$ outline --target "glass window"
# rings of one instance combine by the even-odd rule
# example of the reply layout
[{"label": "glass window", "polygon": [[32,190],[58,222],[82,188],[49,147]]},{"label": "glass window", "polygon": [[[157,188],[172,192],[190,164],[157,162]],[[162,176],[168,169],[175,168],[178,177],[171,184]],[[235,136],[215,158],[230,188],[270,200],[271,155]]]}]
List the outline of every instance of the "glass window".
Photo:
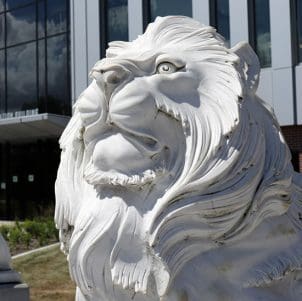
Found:
[{"label": "glass window", "polygon": [[229,15],[229,0],[216,0],[213,2],[213,6],[211,6],[211,10],[213,10],[213,12],[211,12],[211,25],[215,27],[216,27],[218,33],[220,33],[225,39],[227,43],[229,43],[230,37],[230,25],[229,20],[230,22]]},{"label": "glass window", "polygon": [[108,0],[107,3],[107,10],[108,8],[107,17],[107,42],[118,40],[123,41],[128,41],[128,1],[126,0]]},{"label": "glass window", "polygon": [[[28,2],[19,0],[20,1],[6,1],[11,9],[0,14],[0,52],[2,47],[0,61],[0,111],[4,109],[4,113],[14,113],[17,111],[23,111],[31,109],[39,109],[39,113],[46,112],[69,115],[71,110],[70,96],[69,63],[70,54],[67,53],[69,42],[68,38],[69,34],[67,0],[32,0]],[[52,37],[45,38],[46,29]],[[6,17],[6,29],[7,35],[3,29]],[[2,72],[1,68],[5,68],[6,64],[6,70]]]},{"label": "glass window", "polygon": [[4,14],[0,14],[0,48],[3,48],[5,44],[4,43],[5,27],[5,16]]},{"label": "glass window", "polygon": [[47,35],[51,35],[66,31],[67,29],[67,20],[66,22],[67,6],[66,1],[62,0],[50,0],[52,1],[47,1]]},{"label": "glass window", "polygon": [[39,76],[38,81],[38,91],[39,89],[38,102],[39,112],[42,113],[47,112],[46,107],[46,87],[45,83],[46,79],[45,75],[45,69],[46,71],[45,65],[46,61],[45,60],[45,41],[44,39],[38,41],[38,59],[39,57],[38,64],[38,72]]},{"label": "glass window", "polygon": [[65,111],[65,106],[66,102],[69,98],[68,89],[68,75],[67,52],[67,44],[66,35],[61,35],[47,39],[47,89],[48,93],[47,104],[47,111],[53,113],[61,113]]},{"label": "glass window", "polygon": [[45,36],[45,1],[42,1],[38,3],[38,38],[41,38]]},{"label": "glass window", "polygon": [[8,105],[7,112],[13,112],[22,110],[33,109],[37,108],[37,103],[36,86],[37,82],[36,77],[36,43],[30,43],[24,45],[13,47],[7,49],[7,107]]},{"label": "glass window", "polygon": [[261,67],[271,67],[271,44],[270,23],[269,0],[253,0],[253,11],[254,33],[254,41],[251,41],[258,56],[260,61]]},{"label": "glass window", "polygon": [[4,50],[0,50],[0,113],[6,112],[5,111],[5,61]]},{"label": "glass window", "polygon": [[0,12],[4,11],[4,6],[5,8],[4,4],[4,1],[6,0],[0,0]]},{"label": "glass window", "polygon": [[6,15],[7,21],[7,46],[9,46],[20,43],[36,39],[36,23],[35,25],[36,19],[36,5],[32,5],[27,7],[18,9],[7,13]]},{"label": "glass window", "polygon": [[298,58],[299,62],[302,62],[302,1],[297,0],[296,2],[297,4],[297,26],[298,40],[297,38],[298,46]]},{"label": "glass window", "polygon": [[149,21],[154,21],[157,16],[178,15],[182,15],[192,17],[192,1],[190,0],[164,0],[166,1],[160,0],[151,0],[149,1],[150,7],[150,12]]},{"label": "glass window", "polygon": [[12,9],[19,6],[25,5],[31,2],[33,2],[33,0],[6,0],[6,5],[7,9]]}]

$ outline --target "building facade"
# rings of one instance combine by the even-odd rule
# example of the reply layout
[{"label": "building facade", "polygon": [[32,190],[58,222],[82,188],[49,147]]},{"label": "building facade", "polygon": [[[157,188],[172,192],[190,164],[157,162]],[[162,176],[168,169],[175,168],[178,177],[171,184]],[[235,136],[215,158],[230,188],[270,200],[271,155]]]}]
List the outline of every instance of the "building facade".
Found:
[{"label": "building facade", "polygon": [[60,154],[57,141],[59,136],[69,120],[71,112],[70,79],[70,10],[69,1],[63,0],[0,0],[0,219],[22,219],[42,214],[54,205],[54,183]]},{"label": "building facade", "polygon": [[241,41],[248,41],[258,54],[262,68],[258,94],[273,107],[292,152],[295,169],[302,172],[302,0],[76,0],[0,0],[0,165],[0,218],[23,218],[30,215],[39,214],[54,203],[53,187],[59,160],[58,138],[69,119],[72,105],[80,94],[90,84],[89,71],[98,59],[103,58],[109,41],[116,40],[133,41],[157,16],[174,15],[184,15],[192,17],[204,24],[214,26],[225,38],[230,47]]},{"label": "building facade", "polygon": [[207,25],[213,25],[224,36],[231,47],[241,41],[248,41],[259,56],[262,69],[259,88],[257,94],[270,104],[273,108],[282,128],[293,155],[293,163],[296,170],[302,171],[302,34],[302,0],[296,0],[140,0],[84,0],[71,2],[72,89],[72,96],[73,102],[90,81],[88,74],[90,69],[99,58],[104,56],[109,41],[117,39],[131,41],[143,32],[148,23],[154,20],[156,16],[175,15],[187,15]]}]

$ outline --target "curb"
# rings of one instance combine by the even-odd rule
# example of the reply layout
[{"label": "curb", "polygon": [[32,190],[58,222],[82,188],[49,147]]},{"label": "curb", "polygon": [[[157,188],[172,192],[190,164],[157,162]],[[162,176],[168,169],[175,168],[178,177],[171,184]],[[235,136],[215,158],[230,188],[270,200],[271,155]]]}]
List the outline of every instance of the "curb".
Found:
[{"label": "curb", "polygon": [[59,241],[58,243],[56,243],[46,246],[42,247],[32,250],[28,251],[12,256],[12,258],[13,260],[19,258],[32,254],[37,253],[41,251],[47,250],[55,247],[60,245]]}]

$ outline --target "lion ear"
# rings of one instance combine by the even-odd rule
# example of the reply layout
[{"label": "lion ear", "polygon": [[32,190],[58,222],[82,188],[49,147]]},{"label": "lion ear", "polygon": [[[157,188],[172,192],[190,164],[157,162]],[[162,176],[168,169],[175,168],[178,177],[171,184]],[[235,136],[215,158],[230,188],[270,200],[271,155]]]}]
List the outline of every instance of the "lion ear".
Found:
[{"label": "lion ear", "polygon": [[241,42],[237,44],[232,48],[230,50],[238,56],[239,56],[240,60],[239,66],[239,70],[243,78],[244,80],[245,78],[246,85],[248,89],[247,93],[255,93],[258,87],[259,78],[260,74],[260,65],[259,60],[256,54],[250,45],[246,42]]}]

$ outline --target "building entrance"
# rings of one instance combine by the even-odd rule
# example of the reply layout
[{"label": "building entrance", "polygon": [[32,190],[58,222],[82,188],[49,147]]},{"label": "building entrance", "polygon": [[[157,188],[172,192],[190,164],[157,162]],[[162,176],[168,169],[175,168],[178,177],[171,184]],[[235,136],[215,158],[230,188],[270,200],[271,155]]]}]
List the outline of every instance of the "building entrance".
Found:
[{"label": "building entrance", "polygon": [[54,192],[54,186],[60,155],[59,147],[56,140],[40,140],[33,143],[17,144],[1,144],[1,151],[0,208],[0,219],[17,219],[22,220],[26,218],[30,218],[47,214],[47,211],[53,211],[55,199]]}]

